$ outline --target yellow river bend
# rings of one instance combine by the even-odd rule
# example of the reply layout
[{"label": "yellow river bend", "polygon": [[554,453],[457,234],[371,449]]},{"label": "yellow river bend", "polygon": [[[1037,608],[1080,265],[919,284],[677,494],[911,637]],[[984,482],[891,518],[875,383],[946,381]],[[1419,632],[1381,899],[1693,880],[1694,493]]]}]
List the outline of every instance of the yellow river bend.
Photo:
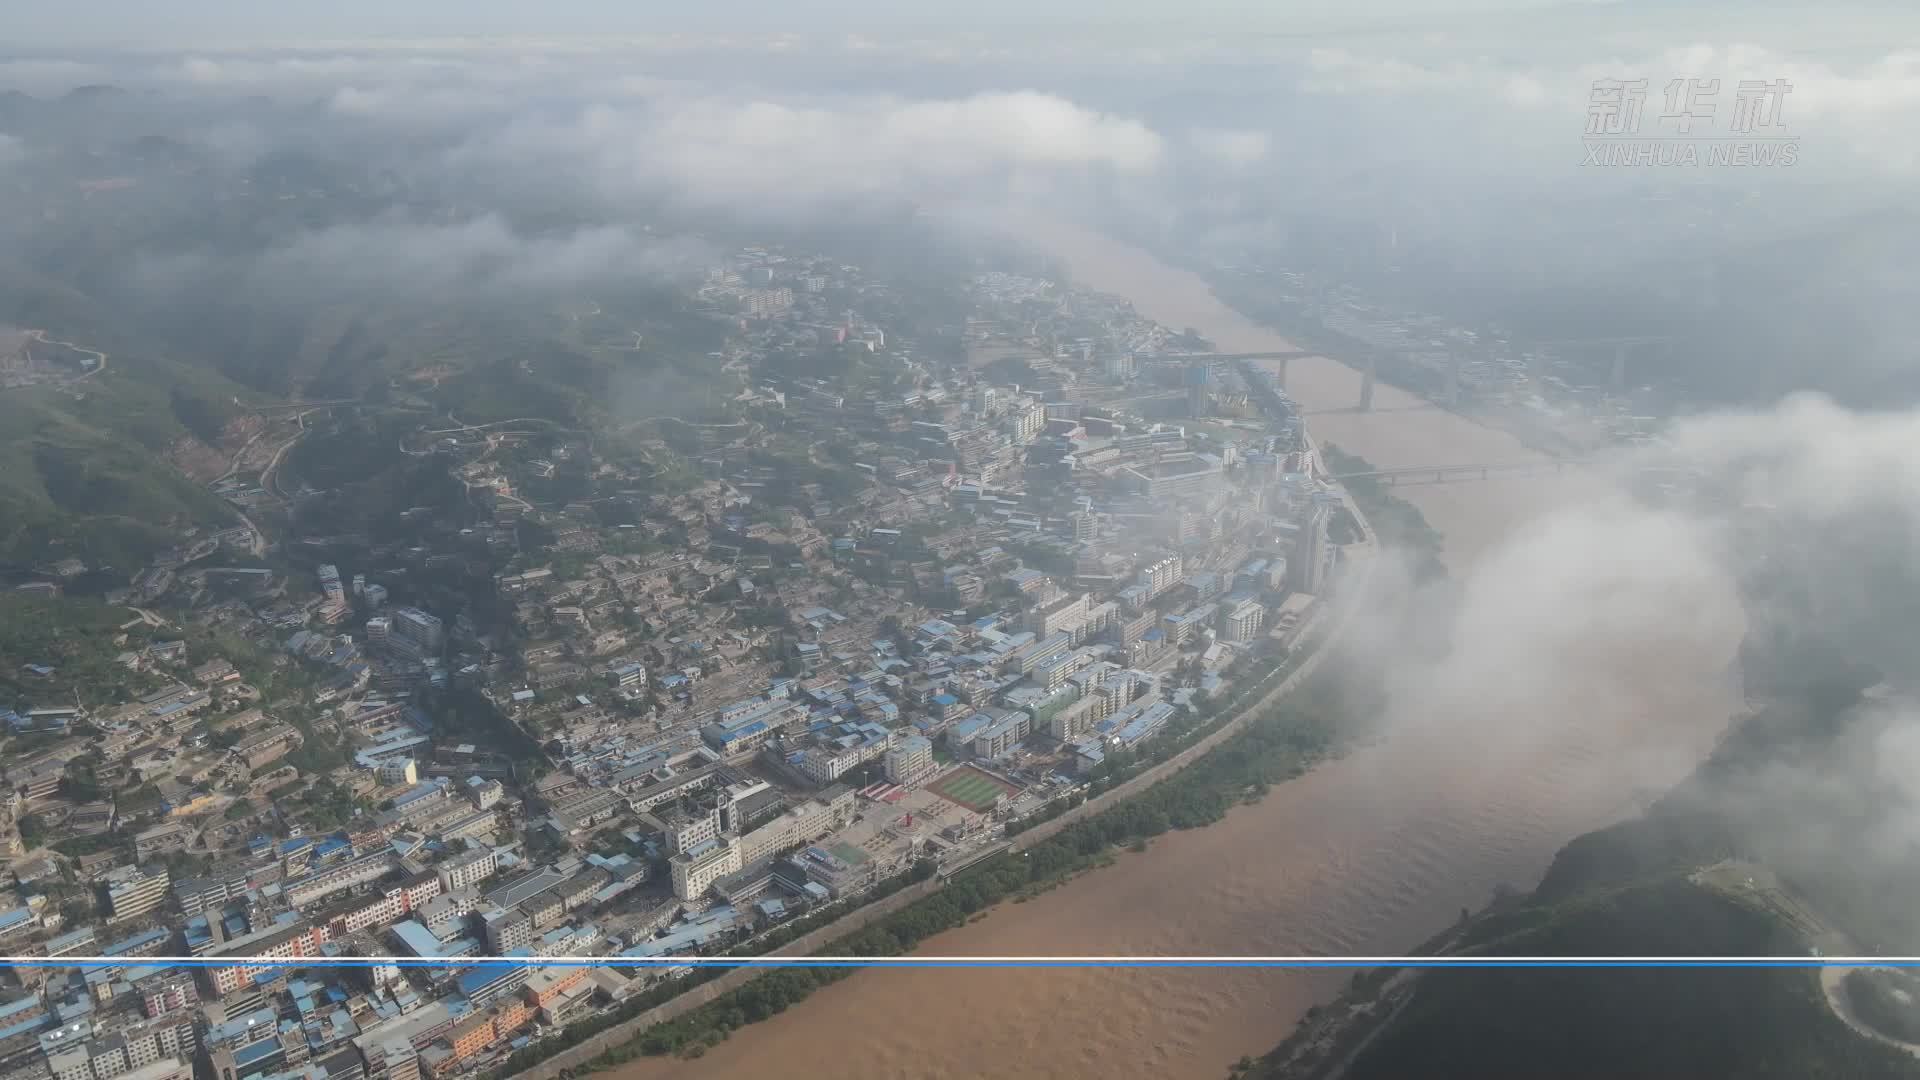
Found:
[{"label": "yellow river bend", "polygon": [[[1462,907],[1480,907],[1501,882],[1529,888],[1566,840],[1633,812],[1635,792],[1612,764],[1640,734],[1657,731],[1672,749],[1665,779],[1675,781],[1710,744],[1732,709],[1722,672],[1736,642],[1721,655],[1669,657],[1670,671],[1647,671],[1640,653],[1627,691],[1608,701],[1592,726],[1564,725],[1517,756],[1462,751],[1458,734],[1406,732],[1318,768],[1209,828],[1158,837],[1150,849],[926,942],[921,952],[934,955],[1390,955],[1402,953],[1451,924]],[[825,988],[777,1017],[742,1030],[698,1060],[650,1059],[616,1069],[619,1080],[787,1075],[876,1080],[905,1077],[1188,1078],[1221,1080],[1234,1060],[1271,1049],[1306,1009],[1338,992],[1341,972],[1178,970],[866,971]],[[1382,465],[1524,460],[1533,453],[1514,439],[1381,385],[1372,414],[1343,413],[1357,398],[1358,375],[1332,360],[1293,360],[1287,381],[1316,435]],[[1223,351],[1284,350],[1288,343],[1218,302],[1200,278],[1130,246],[1075,227],[1050,225],[1027,232],[1038,245],[1068,261],[1080,283],[1130,298],[1143,314],[1174,327],[1196,327]],[[1405,490],[1446,539],[1446,560],[1457,575],[1555,496],[1552,479],[1508,479]]]}]

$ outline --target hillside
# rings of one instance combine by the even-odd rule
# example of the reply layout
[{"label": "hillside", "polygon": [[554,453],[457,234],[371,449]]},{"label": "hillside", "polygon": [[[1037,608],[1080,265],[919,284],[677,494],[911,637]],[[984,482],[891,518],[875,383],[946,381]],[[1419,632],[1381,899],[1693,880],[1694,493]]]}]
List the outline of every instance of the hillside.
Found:
[{"label": "hillside", "polygon": [[[1920,1077],[1920,1060],[1856,1035],[1826,1007],[1815,972],[1803,969],[1573,970],[1476,969],[1427,974],[1390,1027],[1352,1063],[1347,1080],[1374,1080],[1519,1077],[1594,1078],[1652,1077]],[[1691,884],[1682,876],[1666,876],[1527,913],[1539,924],[1489,943],[1484,952],[1511,955],[1793,955],[1804,951],[1774,919]]]},{"label": "hillside", "polygon": [[0,390],[0,563],[21,565],[74,555],[94,566],[112,564],[133,572],[154,549],[176,542],[172,531],[186,524],[230,525],[233,515],[210,492],[178,473],[166,459],[170,449],[199,431],[218,437],[237,389],[216,374],[185,364],[114,355],[103,373],[67,387],[41,386]]},{"label": "hillside", "polygon": [[[235,157],[205,137],[206,115],[189,101],[92,92],[46,99],[14,94],[0,100],[0,137],[32,137],[34,149],[0,176],[12,213],[0,221],[0,329],[21,328],[108,357],[98,374],[38,371],[29,385],[0,386],[0,583],[42,563],[72,555],[131,574],[189,525],[230,524],[234,514],[205,489],[259,428],[233,424],[250,406],[350,398],[447,427],[531,416],[585,431],[642,408],[684,416],[726,398],[738,381],[709,358],[722,345],[725,325],[686,306],[683,256],[705,249],[550,213],[510,218],[444,190],[445,175],[406,175],[406,151],[376,160],[350,147]],[[277,126],[324,122],[303,107],[261,101],[235,107],[258,123]]]},{"label": "hillside", "polygon": [[[0,708],[72,703],[76,694],[84,692],[92,700],[119,700],[148,684],[115,660],[123,649],[139,647],[139,642],[128,643],[118,629],[132,618],[130,611],[90,601],[34,597],[0,592]],[[52,670],[38,673],[27,665]]]},{"label": "hillside", "polygon": [[[1805,956],[1818,943],[1867,941],[1904,956],[1920,929],[1893,896],[1907,895],[1918,868],[1911,849],[1894,858],[1867,856],[1877,830],[1905,813],[1903,802],[1877,791],[1871,777],[1833,782],[1859,769],[1859,750],[1903,722],[1903,713],[1861,697],[1866,672],[1844,681],[1836,672],[1738,724],[1696,773],[1635,820],[1581,836],[1561,850],[1536,890],[1464,920],[1428,951],[1460,956]],[[1781,968],[1674,970],[1467,969],[1422,973],[1364,972],[1343,999],[1311,1014],[1288,1041],[1242,1073],[1255,1077],[1396,1080],[1400,1077],[1920,1077],[1920,1060],[1854,1032],[1830,1009],[1815,970]],[[1858,789],[1843,809],[1823,801],[1837,788]],[[1729,860],[1742,860],[1732,877],[1699,872]],[[1776,885],[1754,888],[1754,877],[1771,875]]]}]

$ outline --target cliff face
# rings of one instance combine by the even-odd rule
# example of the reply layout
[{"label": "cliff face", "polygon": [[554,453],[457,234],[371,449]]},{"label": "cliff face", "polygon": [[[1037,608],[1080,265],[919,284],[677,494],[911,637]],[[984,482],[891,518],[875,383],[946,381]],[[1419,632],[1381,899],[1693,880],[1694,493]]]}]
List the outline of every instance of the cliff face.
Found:
[{"label": "cliff face", "polygon": [[[1836,658],[1796,654],[1796,677],[1782,678],[1778,658],[1761,643],[1748,656],[1774,674],[1772,701],[1733,727],[1707,763],[1634,820],[1579,837],[1563,848],[1534,892],[1467,919],[1430,951],[1449,956],[1801,956],[1839,939],[1873,953],[1909,954],[1920,941],[1920,922],[1901,899],[1920,887],[1920,852],[1893,844],[1913,809],[1904,785],[1884,783],[1879,762],[1913,730],[1905,707],[1861,692],[1877,676]],[[1808,969],[1464,969],[1410,974],[1366,973],[1344,999],[1310,1016],[1293,1038],[1245,1073],[1265,1077],[1397,1080],[1401,1077],[1920,1077],[1920,1060],[1854,1032],[1829,1007],[1816,972]]]},{"label": "cliff face", "polygon": [[[1448,1078],[1594,1077],[1907,1077],[1920,1076],[1920,1061],[1856,1035],[1827,1009],[1813,971],[1777,969],[1624,969],[1546,970],[1486,969],[1427,973],[1393,1023],[1351,1063],[1347,1080],[1391,1080],[1411,1076]],[[1526,911],[1515,918],[1531,924],[1483,946],[1490,952],[1577,955],[1793,955],[1797,946],[1772,918],[1690,883],[1684,876],[1671,876]]]}]

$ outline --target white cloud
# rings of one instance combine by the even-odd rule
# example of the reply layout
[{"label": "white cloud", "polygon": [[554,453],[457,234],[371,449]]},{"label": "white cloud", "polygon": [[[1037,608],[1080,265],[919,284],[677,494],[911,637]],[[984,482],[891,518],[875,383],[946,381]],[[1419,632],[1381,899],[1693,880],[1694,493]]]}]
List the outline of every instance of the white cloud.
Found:
[{"label": "white cloud", "polygon": [[372,86],[350,85],[334,91],[328,99],[328,108],[341,115],[371,122],[398,123],[403,126],[438,125],[456,119],[508,108],[513,98],[506,92],[483,87],[457,86],[380,85]]},{"label": "white cloud", "polygon": [[[1843,656],[1874,665],[1910,692],[1920,688],[1912,663],[1914,596],[1920,595],[1920,412],[1859,413],[1804,396],[1767,410],[1706,415],[1675,423],[1668,447],[1619,455],[1616,465],[1487,552],[1441,593],[1444,633],[1438,654],[1412,649],[1392,615],[1361,625],[1358,640],[1388,684],[1383,778],[1414,767],[1459,786],[1546,782],[1572,802],[1603,797],[1622,807],[1629,792],[1664,790],[1686,776],[1745,702],[1737,687],[1738,651],[1747,630],[1786,626],[1830,636]],[[1838,735],[1829,754],[1806,745],[1779,759],[1724,772],[1714,794],[1719,809],[1747,827],[1777,870],[1849,883],[1888,869],[1916,873],[1915,840],[1920,831],[1920,709],[1895,697],[1896,706],[1871,711]],[[1708,498],[1649,502],[1633,491],[1639,469],[1683,464],[1706,482]],[[1774,531],[1746,529],[1745,506],[1767,505]],[[1744,586],[1757,580],[1789,586],[1782,601]]]},{"label": "white cloud", "polygon": [[63,59],[15,59],[0,62],[0,91],[13,90],[38,95],[59,94],[80,85],[108,82],[110,70],[104,66]]},{"label": "white cloud", "polygon": [[[1309,53],[1298,84],[1307,94],[1417,102],[1422,117],[1446,114],[1450,126],[1499,132],[1516,147],[1531,138],[1560,139],[1559,130],[1581,131],[1598,80],[1646,80],[1640,131],[1667,134],[1667,88],[1677,80],[1717,80],[1717,86],[1699,98],[1712,112],[1703,122],[1712,134],[1729,135],[1741,83],[1786,84],[1777,115],[1786,133],[1806,138],[1801,162],[1845,171],[1862,165],[1900,173],[1920,166],[1920,50],[1906,49],[1860,53],[1852,64],[1748,43],[1700,43],[1544,64],[1481,59],[1452,59],[1453,51],[1403,55],[1377,54],[1340,48],[1318,48]],[[1563,129],[1520,124],[1524,116],[1544,117],[1565,116]]]},{"label": "white cloud", "polygon": [[433,224],[394,219],[339,226],[296,234],[256,255],[243,257],[203,254],[141,258],[135,265],[136,282],[162,292],[179,283],[195,283],[238,270],[243,287],[281,298],[307,297],[318,302],[343,296],[487,298],[559,293],[682,271],[708,253],[692,241],[663,241],[618,225],[549,232],[523,232],[491,214],[455,224]]},{"label": "white cloud", "polygon": [[1307,57],[1303,87],[1313,93],[1344,95],[1375,93],[1399,95],[1431,92],[1435,90],[1463,90],[1501,85],[1507,77],[1501,73],[1458,62],[1440,67],[1388,56],[1371,56],[1336,47],[1324,47],[1311,50]]},{"label": "white cloud", "polygon": [[670,141],[658,149],[679,161],[691,180],[712,169],[765,165],[772,153],[805,169],[823,170],[855,183],[876,168],[883,177],[975,173],[1009,165],[1064,166],[1103,165],[1126,171],[1140,171],[1157,164],[1163,147],[1159,136],[1139,123],[1090,111],[1058,97],[1031,92],[991,93],[944,101],[860,101],[818,105],[712,99],[673,102],[649,116],[658,134]]},{"label": "white cloud", "polygon": [[1847,410],[1818,395],[1799,395],[1784,401],[1776,411],[1763,415],[1731,414],[1702,417],[1676,428],[1673,439],[1675,456],[1713,472],[1738,476],[1745,496],[1757,502],[1782,505],[1829,521],[1852,512],[1883,507],[1904,517],[1920,509],[1920,463],[1913,451],[1920,443],[1920,416],[1910,413],[1860,413]]},{"label": "white cloud", "polygon": [[1190,133],[1190,142],[1198,152],[1216,161],[1232,166],[1248,166],[1266,159],[1271,151],[1271,137],[1265,132],[1245,130],[1206,129]]},{"label": "white cloud", "polygon": [[[804,94],[754,86],[768,55],[789,55],[809,65],[838,63],[829,55],[814,61],[805,39],[763,36],[731,59],[754,70],[689,62],[682,53],[744,43],[667,37],[596,42],[408,42],[392,48],[360,43],[283,50],[129,54],[113,63],[111,81],[156,94],[152,101],[220,102],[233,108],[197,128],[230,158],[254,155],[275,141],[313,148],[330,142],[380,153],[394,134],[417,136],[425,148],[398,167],[416,172],[436,165],[443,146],[459,146],[448,165],[470,177],[498,177],[531,192],[544,172],[574,190],[585,184],[616,206],[629,198],[667,198],[712,208],[766,211],[900,199],[1000,198],[1073,185],[1093,174],[1149,175],[1161,166],[1168,141],[1140,120],[1093,109],[1057,94],[1014,88],[946,96],[890,96],[870,93]],[[317,103],[326,111],[294,131],[260,130],[243,99],[257,95],[294,107]],[[1211,152],[1245,162],[1262,153],[1259,136],[1221,131],[1202,139]],[[99,73],[80,65],[54,64],[32,72],[51,90]],[[954,42],[955,56],[979,55],[972,42]],[[726,83],[725,92],[703,85],[708,78]]]},{"label": "white cloud", "polygon": [[1392,57],[1367,55],[1340,48],[1316,48],[1309,53],[1301,88],[1313,93],[1331,95],[1426,95],[1456,93],[1472,95],[1482,99],[1480,104],[1512,105],[1531,109],[1552,106],[1558,97],[1567,102],[1579,100],[1570,94],[1575,75],[1517,68],[1485,60],[1463,61],[1435,64]]},{"label": "white cloud", "polygon": [[1339,48],[1315,48],[1308,56],[1301,86],[1311,92],[1331,95],[1459,93],[1478,95],[1489,101],[1529,106],[1584,105],[1596,79],[1647,79],[1652,107],[1672,79],[1719,79],[1719,103],[1730,102],[1740,81],[1786,81],[1792,86],[1787,106],[1803,117],[1901,112],[1920,108],[1920,50],[1898,50],[1867,59],[1850,69],[1753,44],[1704,42],[1629,56],[1613,56],[1562,67],[1520,66],[1489,60],[1436,62],[1361,53]]},{"label": "white cloud", "polygon": [[1809,117],[1863,117],[1878,113],[1910,111],[1920,106],[1920,51],[1902,50],[1878,56],[1849,69],[1756,45],[1698,43],[1634,61],[1607,66],[1588,65],[1578,72],[1584,86],[1599,77],[1619,77],[1623,71],[1649,80],[1656,95],[1673,78],[1719,79],[1721,101],[1731,100],[1740,81],[1771,82],[1784,79],[1792,87],[1786,104],[1793,114]]},{"label": "white cloud", "polygon": [[1069,181],[1092,170],[1141,175],[1157,168],[1164,156],[1164,138],[1138,121],[1093,111],[1059,97],[1033,92],[996,92],[945,100],[850,98],[779,100],[665,94],[634,105],[593,104],[575,112],[572,122],[522,121],[475,137],[453,155],[454,168],[511,167],[536,160],[590,175],[607,194],[665,194],[698,205],[770,212],[887,197],[935,198],[961,190],[989,197],[1056,179]]}]

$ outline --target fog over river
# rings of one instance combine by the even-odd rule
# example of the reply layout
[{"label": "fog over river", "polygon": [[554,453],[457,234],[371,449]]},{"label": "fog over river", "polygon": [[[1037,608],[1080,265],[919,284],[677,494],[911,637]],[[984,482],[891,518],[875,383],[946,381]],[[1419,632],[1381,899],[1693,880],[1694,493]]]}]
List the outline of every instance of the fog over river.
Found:
[{"label": "fog over river", "polygon": [[[1160,836],[1147,850],[924,943],[924,954],[1387,955],[1404,952],[1487,900],[1497,884],[1530,887],[1566,840],[1635,811],[1638,791],[1678,780],[1709,747],[1739,704],[1725,675],[1745,624],[1731,584],[1688,523],[1629,506],[1600,482],[1550,476],[1404,489],[1446,539],[1445,560],[1462,587],[1452,650],[1442,663],[1384,667],[1393,698],[1387,737],[1289,782],[1209,828]],[[1338,991],[1343,972],[1176,970],[864,971],[733,1037],[697,1060],[653,1059],[620,1068],[621,1080],[799,1074],[878,1080],[902,1077],[1175,1077],[1220,1080],[1235,1059],[1272,1048],[1307,1008]],[[1379,385],[1371,414],[1352,413],[1360,376],[1333,360],[1293,360],[1287,382],[1316,436],[1382,466],[1521,461],[1533,454],[1516,439]],[[1219,303],[1198,276],[1077,226],[1027,228],[1029,239],[1070,264],[1080,284],[1129,297],[1143,314],[1176,328],[1195,327],[1225,352],[1285,350],[1289,343]]]}]

